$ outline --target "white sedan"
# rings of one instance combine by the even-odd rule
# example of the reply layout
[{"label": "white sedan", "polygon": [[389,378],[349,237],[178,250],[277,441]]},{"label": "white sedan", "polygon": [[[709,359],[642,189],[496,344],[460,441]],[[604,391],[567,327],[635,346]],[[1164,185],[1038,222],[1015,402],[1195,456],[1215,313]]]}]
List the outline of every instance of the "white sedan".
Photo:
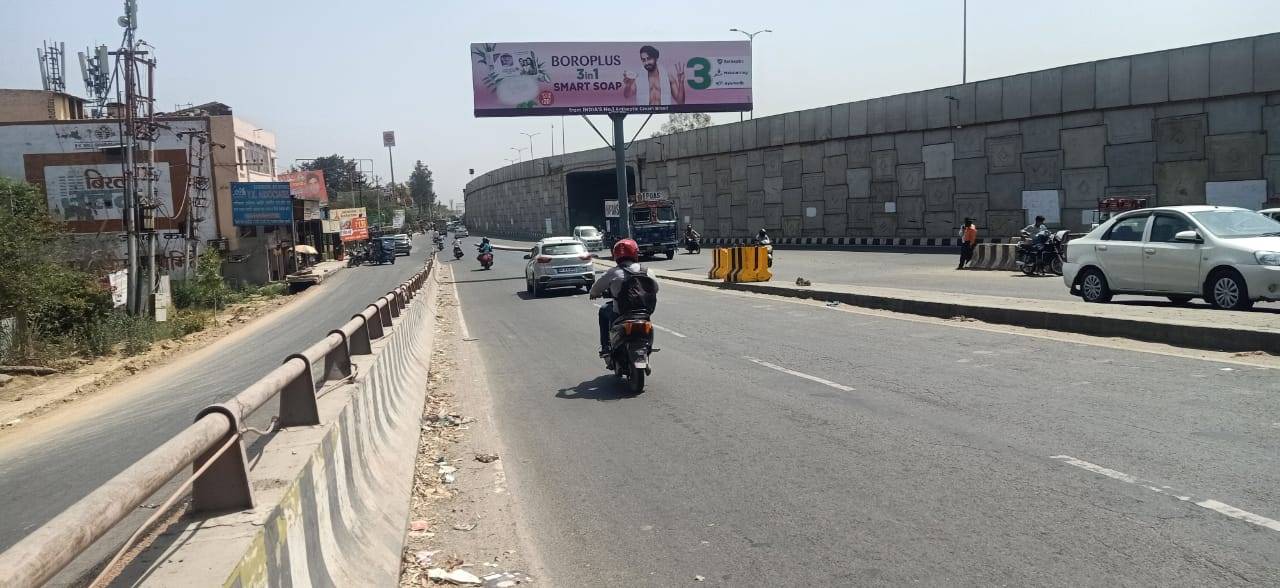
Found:
[{"label": "white sedan", "polygon": [[1240,208],[1213,206],[1171,206],[1131,211],[1113,217],[1084,236],[1068,242],[1063,277],[1072,293],[1089,302],[1109,302],[1114,294],[1164,296],[1176,303],[1184,303],[1194,298],[1202,298],[1214,307],[1239,310],[1249,309],[1257,300],[1280,301],[1280,222],[1258,213]]}]

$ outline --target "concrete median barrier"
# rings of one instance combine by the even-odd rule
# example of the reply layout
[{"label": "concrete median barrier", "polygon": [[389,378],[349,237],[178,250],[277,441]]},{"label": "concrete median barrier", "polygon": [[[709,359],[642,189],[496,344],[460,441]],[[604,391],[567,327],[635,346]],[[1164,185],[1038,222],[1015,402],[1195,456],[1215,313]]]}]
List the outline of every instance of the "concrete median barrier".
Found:
[{"label": "concrete median barrier", "polygon": [[967,269],[1006,271],[1017,271],[1017,246],[1010,244],[978,244],[974,250],[974,256]]},{"label": "concrete median barrier", "polygon": [[130,566],[132,572],[121,575],[139,584],[165,586],[220,583],[230,586],[395,586],[407,522],[414,463],[427,382],[434,323],[435,279],[430,276],[418,296],[399,298],[408,301],[383,340],[373,343],[373,355],[358,361],[354,381],[324,393],[317,402],[322,425],[279,431],[266,445],[253,470],[256,491],[258,509],[197,520],[170,529]]},{"label": "concrete median barrier", "polygon": [[814,284],[807,287],[784,283],[738,283],[717,281],[677,272],[652,270],[659,278],[726,289],[823,301],[833,301],[860,307],[941,318],[965,317],[985,322],[1105,337],[1117,337],[1201,349],[1241,352],[1262,351],[1280,355],[1280,328],[1276,328],[1265,314],[1216,311],[1205,309],[1145,308],[1139,310],[1131,306],[1090,304],[1082,302],[1037,300],[1006,297],[826,284]]}]

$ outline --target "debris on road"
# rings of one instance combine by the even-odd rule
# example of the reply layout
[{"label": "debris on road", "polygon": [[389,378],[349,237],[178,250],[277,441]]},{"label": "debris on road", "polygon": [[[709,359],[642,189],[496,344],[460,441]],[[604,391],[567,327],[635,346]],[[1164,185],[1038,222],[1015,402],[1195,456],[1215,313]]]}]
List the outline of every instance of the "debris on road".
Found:
[{"label": "debris on road", "polygon": [[812,282],[802,277],[798,277],[795,282],[797,286],[811,286]]},{"label": "debris on road", "polygon": [[482,584],[480,578],[469,572],[459,569],[448,571],[441,568],[430,568],[427,573],[429,579],[437,581],[441,581],[461,585],[478,585]]},{"label": "debris on road", "polygon": [[695,575],[694,578],[693,578],[695,582],[701,582],[705,581],[705,577],[701,575]]},{"label": "debris on road", "polygon": [[415,553],[415,559],[420,566],[426,567],[431,565],[432,559],[440,550],[420,550]]},{"label": "debris on road", "polygon": [[424,520],[416,520],[410,523],[410,531],[426,531],[429,527],[429,523]]},{"label": "debris on road", "polygon": [[533,584],[533,578],[527,574],[520,572],[499,572],[483,576],[482,579],[486,588],[510,588],[521,585],[529,584]]},{"label": "debris on road", "polygon": [[475,523],[456,523],[451,527],[455,530],[462,531],[470,531],[475,529],[478,525]]},{"label": "debris on road", "polygon": [[977,322],[977,319],[969,317],[962,315],[955,315],[946,320],[961,322]]},{"label": "debris on road", "polygon": [[483,454],[476,454],[475,459],[482,463],[491,463],[498,460],[499,456],[496,454],[481,453]]},{"label": "debris on road", "polygon": [[840,302],[832,300],[834,301],[828,301],[824,304],[828,307],[835,307],[839,306]]}]

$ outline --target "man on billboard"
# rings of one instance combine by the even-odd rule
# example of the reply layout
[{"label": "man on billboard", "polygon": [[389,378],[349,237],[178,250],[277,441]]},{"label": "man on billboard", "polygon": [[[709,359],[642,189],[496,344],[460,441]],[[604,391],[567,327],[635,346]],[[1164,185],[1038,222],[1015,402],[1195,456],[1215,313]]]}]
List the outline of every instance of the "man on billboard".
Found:
[{"label": "man on billboard", "polygon": [[678,62],[668,71],[664,71],[658,64],[659,54],[658,49],[650,45],[640,47],[639,53],[640,61],[646,75],[640,76],[629,70],[624,72],[623,89],[625,100],[640,105],[683,105],[685,101],[685,65]]}]

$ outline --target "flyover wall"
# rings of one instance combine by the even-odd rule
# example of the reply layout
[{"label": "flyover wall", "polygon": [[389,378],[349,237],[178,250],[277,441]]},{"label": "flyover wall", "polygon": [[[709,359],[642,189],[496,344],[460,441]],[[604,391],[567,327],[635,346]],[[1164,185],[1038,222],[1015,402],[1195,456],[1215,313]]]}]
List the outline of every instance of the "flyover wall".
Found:
[{"label": "flyover wall", "polygon": [[[1026,224],[1027,210],[1053,210],[1060,226],[1081,230],[1099,198],[1114,195],[1147,197],[1154,206],[1257,199],[1280,201],[1280,33],[1071,65],[971,83],[781,114],[635,142],[627,154],[641,190],[661,190],[677,199],[681,217],[709,237],[744,237],[765,226],[780,237],[848,237],[934,238],[954,236],[961,218],[976,217],[985,237],[1008,237]],[[604,147],[505,166],[479,176],[466,186],[467,223],[475,230],[487,234],[527,237],[569,233],[567,173],[613,169],[612,153]],[[628,138],[644,118],[628,116]]]}]

